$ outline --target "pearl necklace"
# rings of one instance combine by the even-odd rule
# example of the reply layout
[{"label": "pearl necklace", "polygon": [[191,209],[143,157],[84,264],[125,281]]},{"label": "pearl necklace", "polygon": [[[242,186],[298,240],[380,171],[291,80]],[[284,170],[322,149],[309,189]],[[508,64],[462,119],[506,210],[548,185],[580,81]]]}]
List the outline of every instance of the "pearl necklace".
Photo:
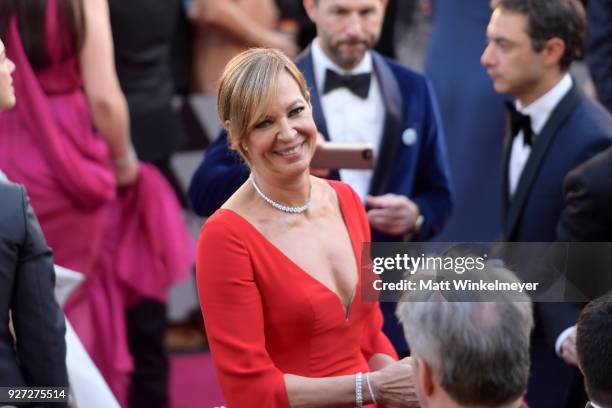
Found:
[{"label": "pearl necklace", "polygon": [[287,206],[273,200],[264,194],[260,189],[253,178],[251,177],[252,184],[256,191],[260,196],[265,201],[273,207],[279,210],[284,212],[297,214],[301,213],[305,211],[310,207],[311,203],[311,198],[312,186],[310,183],[307,202],[304,205],[292,207],[293,206]]}]

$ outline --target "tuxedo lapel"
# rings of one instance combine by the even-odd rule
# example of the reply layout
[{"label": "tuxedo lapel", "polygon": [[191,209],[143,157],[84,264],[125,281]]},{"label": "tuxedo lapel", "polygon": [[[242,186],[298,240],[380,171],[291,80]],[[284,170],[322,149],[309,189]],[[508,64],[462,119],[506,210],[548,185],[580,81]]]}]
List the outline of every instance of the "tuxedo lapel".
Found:
[{"label": "tuxedo lapel", "polygon": [[504,221],[507,217],[510,198],[509,191],[509,166],[513,140],[513,134],[512,136],[510,121],[507,119],[503,150],[501,174],[501,198],[502,196],[501,205],[502,214]]},{"label": "tuxedo lapel", "polygon": [[[536,138],[527,162],[521,175],[515,193],[508,202],[504,228],[504,234],[507,239],[512,240],[515,230],[536,177],[544,160],[544,158],[559,129],[569,114],[580,100],[580,94],[575,84],[555,108],[541,132]],[[508,169],[509,159],[512,141],[508,136],[506,142],[506,149],[504,171],[505,194],[508,195]]]},{"label": "tuxedo lapel", "polygon": [[[328,141],[330,140],[325,117],[320,100],[316,84],[312,54],[309,46],[296,60],[296,64],[304,76],[304,77],[309,88],[312,108],[313,116],[317,129],[324,137]],[[340,175],[338,170],[332,170],[327,178],[336,180],[340,180]]]},{"label": "tuxedo lapel", "polygon": [[313,118],[319,132],[324,136],[326,140],[330,140],[323,110],[320,101],[315,78],[312,54],[309,46],[297,59],[296,64],[304,76],[309,87],[310,94],[313,114]]},{"label": "tuxedo lapel", "polygon": [[385,120],[383,134],[369,191],[373,195],[379,195],[383,194],[387,191],[392,168],[400,140],[402,121],[403,102],[399,85],[389,66],[381,55],[371,50],[373,61],[373,68],[381,90],[382,96],[385,106]]}]

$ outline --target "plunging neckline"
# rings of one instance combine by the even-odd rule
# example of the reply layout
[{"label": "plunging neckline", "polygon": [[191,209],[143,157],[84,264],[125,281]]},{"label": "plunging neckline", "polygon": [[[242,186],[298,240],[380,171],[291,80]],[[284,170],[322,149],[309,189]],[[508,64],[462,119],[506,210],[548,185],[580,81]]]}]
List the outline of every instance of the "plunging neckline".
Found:
[{"label": "plunging neckline", "polygon": [[248,220],[240,214],[231,209],[225,208],[221,208],[217,211],[225,211],[233,214],[243,222],[251,229],[270,247],[278,254],[291,264],[304,275],[305,275],[322,287],[336,298],[343,310],[345,321],[349,321],[351,309],[355,299],[357,291],[361,282],[359,270],[359,260],[352,232],[348,225],[345,214],[346,210],[345,206],[334,186],[328,182],[328,184],[332,189],[336,197],[344,226],[349,238],[354,259],[355,259],[357,279],[355,283],[349,300],[346,304],[339,294],[326,285],[321,281],[309,273],[305,270],[286,254]]}]

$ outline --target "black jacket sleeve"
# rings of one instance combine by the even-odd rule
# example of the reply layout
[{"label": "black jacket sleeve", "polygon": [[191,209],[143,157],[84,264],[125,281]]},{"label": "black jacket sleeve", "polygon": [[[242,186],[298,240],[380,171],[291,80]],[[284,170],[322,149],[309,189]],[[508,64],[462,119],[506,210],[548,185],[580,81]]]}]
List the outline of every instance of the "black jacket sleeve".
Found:
[{"label": "black jacket sleeve", "polygon": [[[28,201],[27,195],[23,186],[18,186],[18,192],[21,197],[21,208],[17,209],[15,218],[20,236],[18,261],[15,267],[15,277],[11,308],[16,340],[16,349],[27,386],[52,387],[68,387],[68,381],[66,362],[65,325],[64,315],[54,297],[55,277],[51,250],[47,245],[37,219]],[[54,407],[60,406],[54,403]]]}]

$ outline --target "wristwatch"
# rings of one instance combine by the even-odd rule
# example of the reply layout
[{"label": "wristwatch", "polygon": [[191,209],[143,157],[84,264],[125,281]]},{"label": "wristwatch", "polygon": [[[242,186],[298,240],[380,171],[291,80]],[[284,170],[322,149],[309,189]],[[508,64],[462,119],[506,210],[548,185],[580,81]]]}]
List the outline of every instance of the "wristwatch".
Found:
[{"label": "wristwatch", "polygon": [[423,215],[419,213],[419,215],[415,221],[413,228],[405,233],[403,239],[404,242],[408,242],[412,240],[414,236],[420,232],[425,220]]}]

